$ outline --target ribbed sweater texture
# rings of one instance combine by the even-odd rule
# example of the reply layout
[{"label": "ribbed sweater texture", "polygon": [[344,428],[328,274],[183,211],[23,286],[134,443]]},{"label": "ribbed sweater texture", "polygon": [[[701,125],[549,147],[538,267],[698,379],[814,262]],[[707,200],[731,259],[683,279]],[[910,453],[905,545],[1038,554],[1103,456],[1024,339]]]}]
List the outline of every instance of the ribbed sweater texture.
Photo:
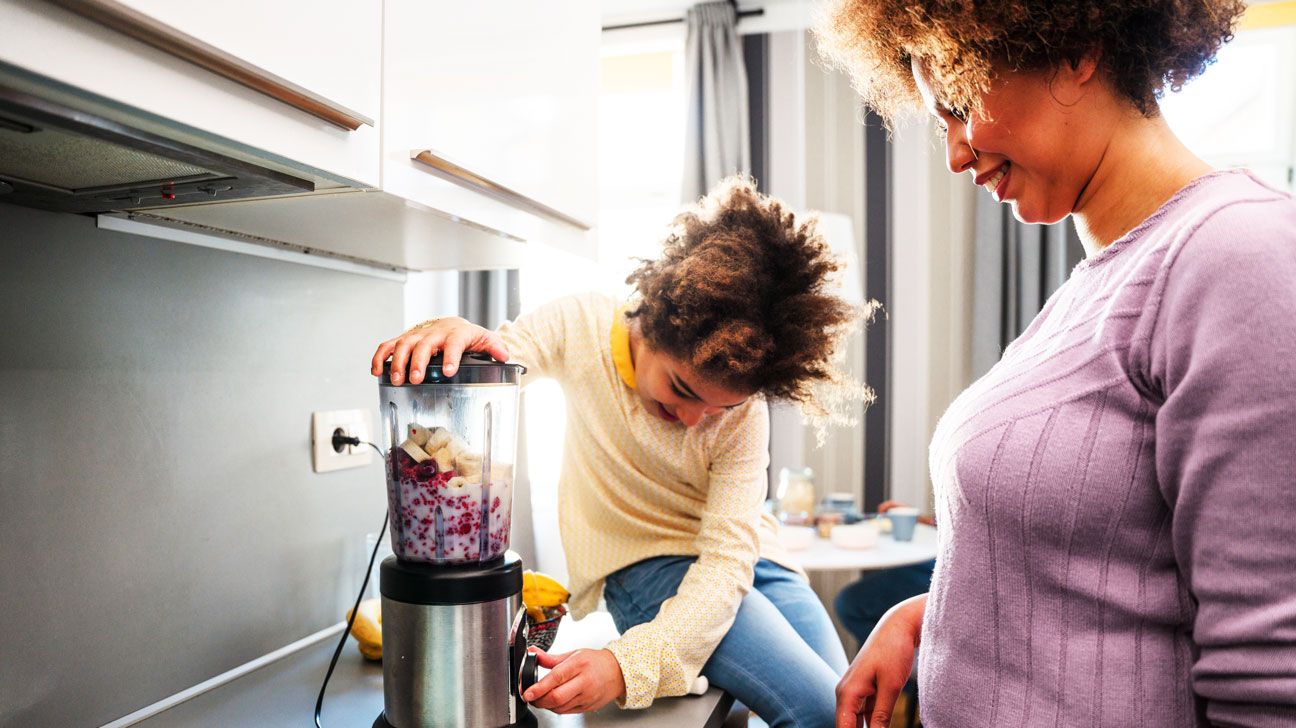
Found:
[{"label": "ribbed sweater texture", "polygon": [[939,556],[923,624],[919,678],[923,723],[930,728],[973,726],[1296,726],[1296,202],[1242,170],[1208,174],[1188,185],[1133,231],[1081,263],[994,367],[954,401],[937,426],[930,453],[939,527]]}]

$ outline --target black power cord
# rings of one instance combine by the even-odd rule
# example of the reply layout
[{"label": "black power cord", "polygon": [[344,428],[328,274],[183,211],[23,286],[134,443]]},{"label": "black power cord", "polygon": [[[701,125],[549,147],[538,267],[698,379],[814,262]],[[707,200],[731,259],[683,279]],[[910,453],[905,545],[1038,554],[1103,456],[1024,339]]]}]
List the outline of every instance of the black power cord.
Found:
[{"label": "black power cord", "polygon": [[[388,524],[388,515],[385,511],[384,519],[368,563],[357,598],[332,657],[315,704],[314,719],[316,728],[322,728],[321,715],[326,688],[335,669],[337,662],[350,634],[370,578],[374,563]],[[332,443],[334,450],[340,452],[347,445],[355,446],[366,444],[374,448],[382,459],[386,455],[373,443],[363,442],[358,438],[349,436],[339,428],[332,436]]]}]

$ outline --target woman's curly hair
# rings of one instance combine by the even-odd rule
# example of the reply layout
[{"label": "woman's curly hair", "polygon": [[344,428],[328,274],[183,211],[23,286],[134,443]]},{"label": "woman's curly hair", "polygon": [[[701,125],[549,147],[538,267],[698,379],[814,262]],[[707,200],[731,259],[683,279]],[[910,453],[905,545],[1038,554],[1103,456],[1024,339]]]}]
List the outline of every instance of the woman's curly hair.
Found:
[{"label": "woman's curly hair", "polygon": [[799,220],[777,200],[760,194],[749,179],[733,176],[674,219],[660,258],[644,261],[626,280],[638,290],[627,316],[637,322],[648,345],[691,366],[701,375],[729,389],[797,402],[811,416],[831,416],[815,391],[827,383],[837,399],[844,393],[856,393],[855,399],[866,399],[871,395],[863,385],[853,384],[833,364],[844,336],[859,324],[863,311],[836,295],[833,289],[840,266],[816,228],[817,219]]},{"label": "woman's curly hair", "polygon": [[815,29],[822,58],[847,72],[866,102],[890,123],[902,114],[922,106],[912,75],[911,60],[919,60],[929,71],[945,105],[968,112],[981,111],[980,97],[989,87],[995,64],[1001,63],[1014,70],[1048,71],[1065,62],[1074,64],[1087,53],[1097,51],[1100,69],[1116,91],[1147,117],[1158,114],[1157,99],[1166,87],[1177,91],[1189,80],[1204,71],[1222,44],[1232,38],[1232,29],[1247,5],[1241,0],[918,0],[829,0],[820,12]]}]

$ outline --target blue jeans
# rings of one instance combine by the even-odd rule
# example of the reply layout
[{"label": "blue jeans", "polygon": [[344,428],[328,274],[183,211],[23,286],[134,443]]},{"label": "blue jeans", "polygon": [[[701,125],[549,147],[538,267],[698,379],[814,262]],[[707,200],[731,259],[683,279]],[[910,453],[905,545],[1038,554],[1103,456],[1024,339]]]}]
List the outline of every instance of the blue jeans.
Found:
[{"label": "blue jeans", "polygon": [[[712,684],[725,690],[774,728],[834,726],[835,686],[848,665],[845,652],[825,609],[803,577],[764,558],[755,565],[753,589],[742,599],[734,622],[701,671]],[[695,557],[666,556],[643,560],[611,574],[605,579],[604,598],[620,632],[653,619],[666,599],[673,597]]]},{"label": "blue jeans", "polygon": [[935,560],[927,562],[869,573],[842,589],[834,601],[834,608],[840,621],[861,643],[865,642],[884,614],[894,605],[906,599],[929,591]]}]

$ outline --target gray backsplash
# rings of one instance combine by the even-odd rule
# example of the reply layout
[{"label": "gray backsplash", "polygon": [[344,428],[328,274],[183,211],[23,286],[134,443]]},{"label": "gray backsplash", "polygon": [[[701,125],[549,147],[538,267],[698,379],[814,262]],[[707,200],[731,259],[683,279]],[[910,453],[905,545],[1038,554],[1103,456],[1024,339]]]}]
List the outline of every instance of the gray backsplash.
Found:
[{"label": "gray backsplash", "polygon": [[397,282],[98,230],[91,218],[47,213],[0,204],[0,615],[0,726],[98,726],[339,621],[344,596],[357,585],[365,533],[378,530],[384,507],[381,465],[319,475],[310,470],[309,423],[312,410],[376,407],[376,386],[366,367],[374,343],[402,325],[402,288]]}]

